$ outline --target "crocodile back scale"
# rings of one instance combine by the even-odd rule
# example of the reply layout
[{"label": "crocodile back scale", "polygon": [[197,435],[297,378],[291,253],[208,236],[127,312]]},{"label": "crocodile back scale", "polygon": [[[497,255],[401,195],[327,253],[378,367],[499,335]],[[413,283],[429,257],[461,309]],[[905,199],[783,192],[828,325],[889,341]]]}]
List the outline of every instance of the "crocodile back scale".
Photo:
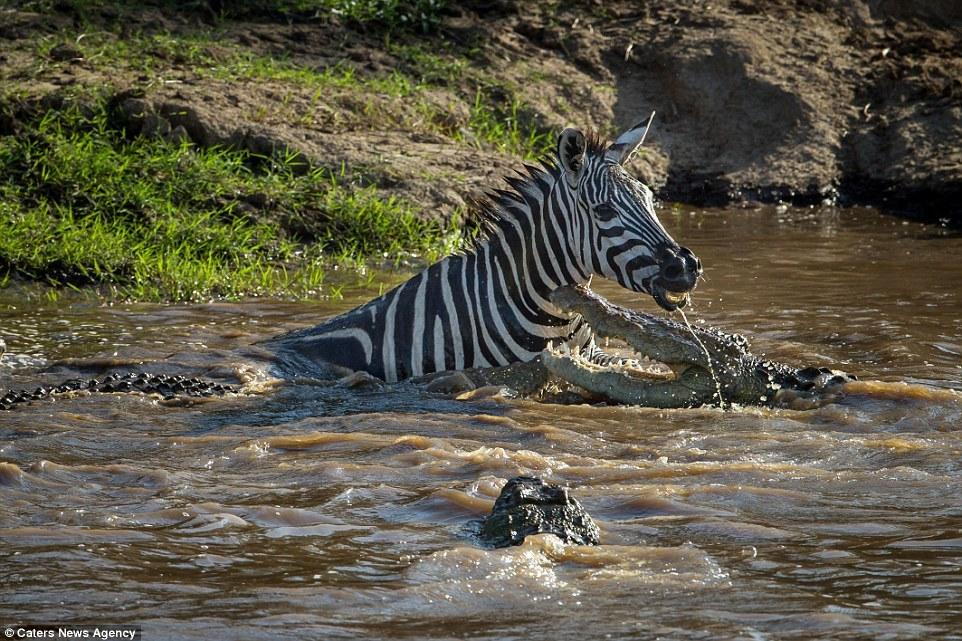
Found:
[{"label": "crocodile back scale", "polygon": [[83,391],[104,393],[123,392],[138,392],[148,394],[159,394],[165,399],[170,399],[178,396],[205,397],[221,395],[238,391],[232,386],[178,375],[174,376],[142,373],[110,374],[100,379],[72,379],[56,386],[41,386],[31,390],[9,391],[0,398],[0,410],[9,410],[17,405],[47,398],[57,395]]},{"label": "crocodile back scale", "polygon": [[656,217],[651,190],[626,172],[624,166],[644,140],[652,118],[627,130],[611,146],[571,128],[559,135],[556,160],[539,168],[526,166],[527,171],[507,180],[512,189],[498,191],[476,207],[483,231],[464,252],[449,256],[382,296],[315,327],[287,334],[271,341],[279,353],[293,353],[298,361],[329,363],[368,373],[390,382],[440,371],[497,366],[534,359],[551,342],[560,340],[593,347],[590,331],[579,316],[564,313],[550,301],[550,293],[558,287],[588,283],[593,274],[608,278],[629,289],[650,294],[660,306],[671,311],[685,304],[702,268],[693,252],[676,244]]}]

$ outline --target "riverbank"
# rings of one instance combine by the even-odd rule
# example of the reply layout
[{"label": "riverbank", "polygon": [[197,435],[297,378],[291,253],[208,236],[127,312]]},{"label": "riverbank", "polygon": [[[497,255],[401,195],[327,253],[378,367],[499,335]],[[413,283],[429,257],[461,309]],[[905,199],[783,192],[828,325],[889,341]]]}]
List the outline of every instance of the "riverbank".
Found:
[{"label": "riverbank", "polygon": [[500,185],[500,177],[551,150],[555,132],[569,123],[609,135],[655,109],[659,115],[647,149],[634,168],[664,199],[701,206],[759,201],[801,204],[870,204],[892,212],[950,225],[962,224],[962,80],[962,12],[950,1],[907,10],[902,3],[758,3],[748,0],[714,3],[569,3],[562,7],[525,7],[506,0],[493,3],[264,1],[236,9],[212,1],[180,7],[162,1],[133,8],[97,0],[7,1],[0,4],[0,157],[4,175],[0,196],[0,268],[7,274],[72,285],[101,284],[110,296],[181,300],[260,293],[323,293],[324,272],[337,261],[444,253],[456,245],[471,196]]}]

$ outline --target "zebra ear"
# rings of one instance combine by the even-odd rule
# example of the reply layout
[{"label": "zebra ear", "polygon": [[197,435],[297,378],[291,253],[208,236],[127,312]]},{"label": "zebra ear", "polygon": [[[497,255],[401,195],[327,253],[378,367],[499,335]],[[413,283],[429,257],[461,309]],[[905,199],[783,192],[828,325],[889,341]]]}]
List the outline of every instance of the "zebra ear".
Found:
[{"label": "zebra ear", "polygon": [[642,144],[650,128],[655,112],[652,112],[648,119],[637,124],[624,133],[606,150],[605,155],[607,159],[623,165],[627,164],[633,154]]},{"label": "zebra ear", "polygon": [[560,165],[564,169],[567,181],[572,188],[576,187],[579,176],[583,167],[586,148],[586,140],[584,135],[581,131],[571,128],[566,128],[560,135],[558,139],[558,154]]}]

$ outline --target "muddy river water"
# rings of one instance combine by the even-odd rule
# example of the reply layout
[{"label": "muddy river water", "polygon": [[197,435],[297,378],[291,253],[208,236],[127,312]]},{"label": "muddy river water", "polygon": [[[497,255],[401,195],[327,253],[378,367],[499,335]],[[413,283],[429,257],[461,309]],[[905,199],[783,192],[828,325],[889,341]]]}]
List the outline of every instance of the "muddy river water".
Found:
[{"label": "muddy river water", "polygon": [[[356,305],[407,274],[379,274],[373,288],[351,287],[343,300],[294,303],[268,300],[183,306],[97,304],[79,297],[52,301],[23,289],[0,290],[0,335],[8,347],[0,362],[0,389],[99,374],[109,365],[248,382],[250,394],[183,405],[132,395],[97,395],[41,402],[0,414],[0,623],[131,623],[143,626],[145,639],[377,638],[962,639],[962,394],[962,236],[864,210],[665,211],[665,225],[700,256],[707,269],[689,318],[747,334],[755,351],[786,362],[837,367],[862,379],[843,397],[817,409],[654,410],[634,407],[560,406],[500,397],[461,401],[405,384],[379,389],[277,383],[255,342]],[[505,478],[528,473],[568,485],[601,526],[601,547],[568,547],[545,535],[506,550],[484,550],[472,536],[473,523],[489,510]],[[621,304],[651,311],[654,303],[601,282],[595,288]]]}]

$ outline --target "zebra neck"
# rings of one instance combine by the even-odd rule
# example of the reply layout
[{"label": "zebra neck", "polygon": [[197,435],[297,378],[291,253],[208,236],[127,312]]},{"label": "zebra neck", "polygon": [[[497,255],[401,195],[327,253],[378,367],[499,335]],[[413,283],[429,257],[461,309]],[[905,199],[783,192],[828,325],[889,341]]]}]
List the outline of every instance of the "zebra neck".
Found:
[{"label": "zebra neck", "polygon": [[489,203],[481,215],[488,224],[485,236],[476,242],[470,253],[491,260],[492,267],[503,274],[507,289],[520,291],[536,307],[554,317],[565,315],[548,300],[549,293],[560,286],[584,284],[590,280],[590,270],[587,266],[585,243],[589,241],[587,217],[578,210],[576,198],[557,168],[542,170],[528,167],[529,177],[508,179],[515,191],[509,192],[501,191],[494,202]]}]

